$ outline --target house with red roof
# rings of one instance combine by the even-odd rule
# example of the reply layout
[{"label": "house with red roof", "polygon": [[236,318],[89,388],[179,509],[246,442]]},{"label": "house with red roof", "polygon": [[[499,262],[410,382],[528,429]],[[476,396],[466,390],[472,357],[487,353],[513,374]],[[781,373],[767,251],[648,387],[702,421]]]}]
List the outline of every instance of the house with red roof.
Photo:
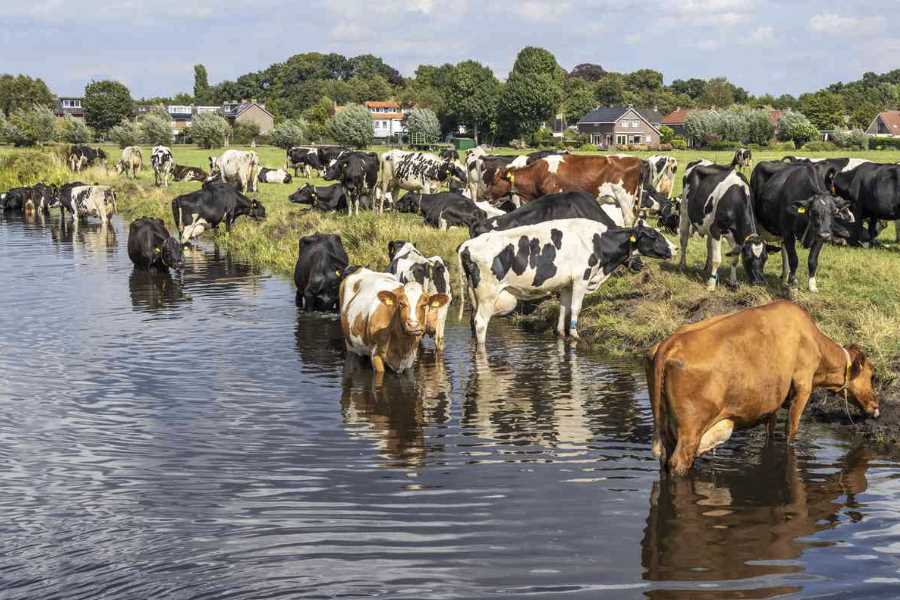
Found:
[{"label": "house with red roof", "polygon": [[885,111],[878,114],[866,130],[866,134],[879,137],[900,137],[900,111]]}]

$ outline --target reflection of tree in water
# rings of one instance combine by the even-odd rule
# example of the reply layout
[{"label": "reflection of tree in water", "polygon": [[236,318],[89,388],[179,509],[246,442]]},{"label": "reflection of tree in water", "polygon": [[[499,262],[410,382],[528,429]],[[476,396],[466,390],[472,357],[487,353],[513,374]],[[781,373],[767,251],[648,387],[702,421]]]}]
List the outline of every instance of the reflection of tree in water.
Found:
[{"label": "reflection of tree in water", "polygon": [[410,468],[424,464],[427,453],[440,451],[441,447],[425,439],[425,427],[448,421],[449,415],[450,387],[443,359],[432,353],[422,353],[413,372],[401,375],[386,373],[381,386],[376,386],[374,372],[365,361],[351,355],[345,360],[341,404],[344,421],[351,433],[375,440],[381,455],[387,462],[386,466]]},{"label": "reflection of tree in water", "polygon": [[[764,447],[757,462],[734,469],[699,469],[682,478],[665,477],[654,484],[642,548],[644,579],[674,583],[735,580],[801,571],[803,567],[794,565],[760,564],[760,561],[788,561],[797,559],[810,544],[800,539],[836,525],[843,508],[856,506],[854,496],[867,490],[866,470],[873,455],[863,446],[852,450],[837,464],[841,471],[825,477],[816,476],[799,466],[793,448],[774,442]],[[773,586],[750,593],[746,591],[710,590],[707,596],[695,590],[652,590],[648,596],[655,598],[724,598],[769,597],[799,590],[793,586]],[[850,513],[854,521],[862,517],[858,513]]]},{"label": "reflection of tree in water", "polygon": [[546,341],[515,328],[503,331],[502,349],[490,352],[490,357],[473,351],[471,371],[467,383],[462,424],[477,430],[482,437],[518,444],[537,444],[551,446],[558,444],[584,445],[597,437],[638,441],[649,439],[649,428],[642,424],[641,412],[634,401],[637,385],[634,374],[626,369],[608,366],[581,355],[578,349],[562,341]]}]

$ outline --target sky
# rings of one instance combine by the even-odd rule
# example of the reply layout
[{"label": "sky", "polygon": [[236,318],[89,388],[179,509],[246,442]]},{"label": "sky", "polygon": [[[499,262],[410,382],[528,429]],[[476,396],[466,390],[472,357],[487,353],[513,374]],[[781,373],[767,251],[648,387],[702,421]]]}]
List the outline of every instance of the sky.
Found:
[{"label": "sky", "polygon": [[408,76],[420,65],[476,59],[490,67],[504,80],[520,48],[531,44],[549,49],[566,70],[581,62],[598,63],[608,70],[627,72],[646,67],[663,72],[666,84],[678,78],[724,76],[755,94],[812,92],[832,82],[858,79],[866,71],[882,72],[900,67],[900,29],[890,24],[899,0],[321,0],[232,2],[227,0],[5,0],[0,3],[0,71],[41,76],[58,95],[80,95],[89,80],[116,79],[128,85],[134,97],[166,96],[192,91],[194,63],[206,64],[211,84],[257,70],[305,51],[336,52],[349,56],[373,53]]}]

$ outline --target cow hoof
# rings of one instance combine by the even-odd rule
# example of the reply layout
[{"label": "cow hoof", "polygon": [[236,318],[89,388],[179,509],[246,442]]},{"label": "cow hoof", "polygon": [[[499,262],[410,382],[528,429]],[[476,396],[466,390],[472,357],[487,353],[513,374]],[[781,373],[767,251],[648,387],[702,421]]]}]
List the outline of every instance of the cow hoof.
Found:
[{"label": "cow hoof", "polygon": [[817,284],[815,278],[810,278],[808,284],[808,288],[810,292],[814,293],[818,293],[818,289]]},{"label": "cow hoof", "polygon": [[738,289],[739,285],[737,281],[729,281],[726,283],[726,287],[731,291],[735,291]]},{"label": "cow hoof", "polygon": [[708,278],[706,287],[707,291],[711,292],[715,291],[715,290],[717,286],[717,278],[713,277],[713,278]]}]

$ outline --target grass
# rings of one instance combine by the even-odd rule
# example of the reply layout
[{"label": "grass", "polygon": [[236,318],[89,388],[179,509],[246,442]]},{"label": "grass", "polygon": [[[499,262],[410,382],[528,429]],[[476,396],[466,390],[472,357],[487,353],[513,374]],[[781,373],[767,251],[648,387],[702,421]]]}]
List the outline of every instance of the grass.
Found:
[{"label": "grass", "polygon": [[[646,260],[642,273],[620,272],[586,300],[579,327],[586,342],[609,352],[624,355],[638,354],[685,322],[744,307],[761,304],[779,297],[790,297],[810,310],[826,333],[842,343],[856,342],[866,349],[878,367],[883,380],[900,386],[900,252],[894,242],[893,226],[881,233],[885,246],[874,249],[827,247],[822,252],[818,276],[820,293],[784,289],[780,283],[781,258],[775,255],[767,266],[767,286],[752,288],[744,283],[734,292],[723,286],[713,293],[707,293],[702,269],[705,262],[705,242],[693,238],[688,251],[688,273],[678,273],[677,264]],[[241,218],[229,235],[224,229],[207,235],[223,248],[254,265],[289,277],[293,272],[299,237],[315,232],[340,233],[351,262],[383,270],[387,265],[386,242],[395,239],[411,239],[425,254],[442,256],[453,271],[453,282],[457,281],[455,248],[469,236],[462,228],[443,232],[422,226],[419,216],[388,214],[379,217],[367,212],[357,217],[318,213],[287,202],[287,195],[306,181],[301,178],[289,185],[260,184],[257,196],[266,207],[268,218],[260,223]],[[146,166],[136,182],[93,168],[78,177],[89,182],[109,183],[116,186],[121,214],[129,221],[142,216],[159,216],[172,226],[170,202],[175,195],[196,190],[197,182],[174,183],[166,190],[153,187],[153,175]],[[58,161],[41,152],[0,148],[0,189],[35,182],[44,177],[56,182],[73,178]],[[559,304],[552,300],[543,303],[535,313],[517,320],[546,330],[554,326]],[[221,153],[187,146],[173,148],[177,163],[207,168],[207,155]],[[884,162],[900,161],[900,151],[801,153],[810,156],[852,156]],[[730,152],[675,151],[682,172],[685,164],[700,157],[729,163]],[[276,167],[284,164],[284,151],[271,147],[255,148],[265,166]],[[756,151],[754,160],[778,159],[785,153]],[[800,249],[799,282],[805,283],[806,250]],[[112,146],[106,148],[113,160],[119,156],[119,149]],[[727,261],[720,280],[727,279]],[[321,185],[327,182],[314,178],[313,183]],[[145,160],[149,158],[149,148],[144,148]]]}]

